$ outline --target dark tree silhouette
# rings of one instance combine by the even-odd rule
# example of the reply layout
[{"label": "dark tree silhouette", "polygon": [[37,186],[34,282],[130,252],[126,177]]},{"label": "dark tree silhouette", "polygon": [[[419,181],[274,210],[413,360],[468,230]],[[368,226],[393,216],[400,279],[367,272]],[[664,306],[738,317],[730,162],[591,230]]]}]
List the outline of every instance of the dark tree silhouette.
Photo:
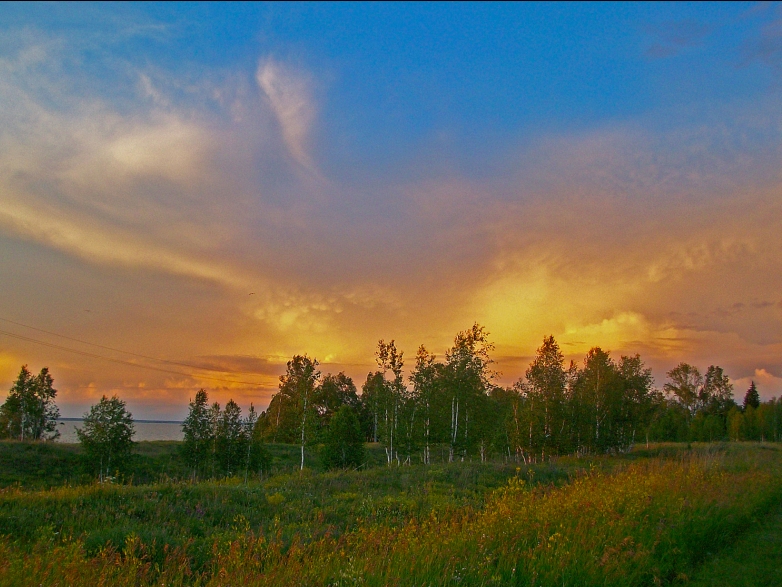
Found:
[{"label": "dark tree silhouette", "polygon": [[745,395],[743,402],[743,409],[746,410],[748,406],[757,409],[760,405],[760,401],[759,394],[757,390],[756,385],[753,380]]}]

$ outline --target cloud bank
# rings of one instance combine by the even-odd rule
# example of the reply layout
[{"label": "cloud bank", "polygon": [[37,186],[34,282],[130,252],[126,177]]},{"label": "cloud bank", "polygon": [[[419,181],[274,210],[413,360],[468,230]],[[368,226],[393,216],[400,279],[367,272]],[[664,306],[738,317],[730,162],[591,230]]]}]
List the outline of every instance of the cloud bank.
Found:
[{"label": "cloud bank", "polygon": [[[80,51],[66,42],[33,35],[0,65],[0,230],[3,250],[2,316],[115,347],[193,363],[212,370],[162,374],[3,340],[0,368],[5,389],[23,362],[48,364],[61,382],[62,402],[77,411],[102,394],[117,391],[145,414],[181,415],[194,391],[204,385],[223,401],[230,396],[265,406],[288,357],[305,352],[322,360],[324,371],[345,369],[360,382],[371,367],[375,341],[394,337],[410,356],[421,342],[440,355],[457,332],[477,321],[486,325],[496,343],[503,383],[518,379],[543,336],[553,333],[569,355],[578,359],[593,345],[618,353],[641,353],[659,379],[679,361],[723,365],[740,390],[754,377],[765,397],[782,392],[782,246],[779,166],[782,112],[775,103],[725,105],[710,124],[645,120],[605,124],[589,131],[542,133],[522,145],[508,144],[493,177],[473,177],[457,171],[370,176],[342,185],[317,166],[329,153],[314,152],[319,109],[312,91],[314,73],[263,55],[255,72],[209,71],[196,83],[171,73],[120,66],[123,100],[99,91],[81,96],[70,62]],[[223,383],[205,378],[215,370],[225,374]],[[258,384],[228,383],[250,377]]]}]

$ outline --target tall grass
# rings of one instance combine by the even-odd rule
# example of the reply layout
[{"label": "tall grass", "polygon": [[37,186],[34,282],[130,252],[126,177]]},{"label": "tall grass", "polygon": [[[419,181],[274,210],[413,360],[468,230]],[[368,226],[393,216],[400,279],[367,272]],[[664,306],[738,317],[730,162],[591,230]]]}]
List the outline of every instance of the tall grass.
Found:
[{"label": "tall grass", "polygon": [[[36,526],[36,535],[0,540],[0,585],[519,585],[626,586],[669,584],[684,580],[709,552],[716,552],[746,528],[752,518],[782,500],[782,452],[737,446],[726,451],[701,450],[667,458],[642,459],[611,472],[597,466],[576,475],[567,484],[535,483],[536,472],[518,469],[510,480],[497,489],[484,488],[484,499],[443,499],[443,506],[418,511],[403,505],[410,495],[401,491],[386,512],[380,504],[391,495],[376,494],[369,500],[352,490],[371,486],[358,473],[321,502],[310,502],[309,523],[281,513],[291,506],[291,478],[264,489],[267,507],[277,508],[264,529],[259,528],[249,508],[234,511],[202,545],[202,563],[196,565],[191,548],[194,538],[183,534],[183,543],[156,550],[154,537],[150,540],[131,532],[123,541],[92,550],[76,532],[66,537],[56,535],[56,516],[50,515],[53,524]],[[342,499],[349,522],[331,531],[317,520]],[[51,501],[72,504],[82,490],[71,495],[52,493]],[[309,490],[331,482],[329,476],[313,476]],[[134,514],[117,506],[115,515],[121,520]],[[437,484],[430,479],[419,487],[433,489]],[[192,503],[183,493],[179,501]],[[21,493],[8,499],[25,499]]]}]

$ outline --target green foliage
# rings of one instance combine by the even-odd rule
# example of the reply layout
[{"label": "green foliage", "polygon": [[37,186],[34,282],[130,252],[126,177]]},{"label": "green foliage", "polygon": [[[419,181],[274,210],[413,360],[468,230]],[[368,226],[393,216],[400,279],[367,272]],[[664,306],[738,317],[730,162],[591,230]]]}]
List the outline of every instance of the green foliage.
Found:
[{"label": "green foliage", "polygon": [[53,440],[59,436],[56,426],[59,415],[59,411],[54,401],[58,390],[53,388],[53,380],[46,366],[34,377],[24,364],[17,379],[9,392],[7,399],[0,408],[0,438],[14,438],[21,441],[30,440]]},{"label": "green foliage", "polygon": [[363,436],[358,418],[353,408],[348,405],[343,405],[336,413],[331,420],[322,454],[323,461],[327,468],[334,469],[359,468],[364,462],[364,447]]},{"label": "green foliage", "polygon": [[[42,489],[92,484],[95,480],[94,460],[87,455],[81,444],[48,443],[21,443],[17,441],[0,441],[0,490],[17,487],[28,489]],[[165,482],[193,482],[192,469],[183,458],[182,443],[178,441],[142,441],[134,443],[132,452],[115,482],[137,485]],[[267,444],[257,437],[250,446],[249,467],[245,467],[245,461],[236,473],[237,477],[251,482],[267,478],[273,474],[286,474],[299,469],[300,449],[295,445]],[[378,466],[385,463],[385,455],[380,447],[375,446],[366,448],[366,466]],[[306,466],[317,471],[322,464],[318,455],[307,455]],[[203,478],[211,478],[211,473],[209,464]],[[218,471],[215,478],[222,478],[222,473]]]},{"label": "green foliage", "polygon": [[656,400],[651,424],[647,430],[648,437],[652,440],[663,441],[718,441],[737,437],[730,429],[730,421],[737,406],[733,398],[733,386],[721,368],[713,365],[708,368],[705,376],[701,376],[700,372],[696,367],[682,363],[668,373],[670,381],[663,386],[668,396],[667,400],[661,397]]},{"label": "green foliage", "polygon": [[647,438],[654,442],[684,442],[689,440],[690,424],[689,425],[690,415],[688,410],[679,403],[674,401],[667,401],[658,397],[659,401],[651,422],[647,430]]},{"label": "green foliage", "polygon": [[132,416],[126,409],[126,404],[115,395],[109,399],[104,394],[98,404],[92,406],[89,412],[85,415],[83,428],[76,428],[77,436],[86,453],[98,470],[101,481],[107,477],[111,477],[111,473],[122,469],[130,456],[133,443],[132,438],[135,432]]}]

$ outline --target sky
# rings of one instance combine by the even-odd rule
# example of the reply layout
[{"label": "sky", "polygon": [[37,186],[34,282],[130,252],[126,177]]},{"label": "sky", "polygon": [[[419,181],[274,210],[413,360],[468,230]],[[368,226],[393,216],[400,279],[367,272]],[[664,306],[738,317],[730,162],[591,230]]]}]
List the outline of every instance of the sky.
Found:
[{"label": "sky", "polygon": [[195,392],[203,386],[214,400],[265,409],[288,359],[298,353],[319,359],[322,373],[345,371],[360,386],[372,368],[378,339],[395,340],[411,365],[419,344],[442,357],[456,334],[477,322],[489,331],[502,386],[521,378],[545,335],[554,335],[567,357],[579,363],[594,345],[619,356],[639,353],[661,389],[668,371],[683,360],[699,367],[723,366],[740,400],[753,379],[763,399],[782,395],[782,11],[779,3],[489,4],[36,4],[3,5],[0,21],[0,400],[25,364],[34,371],[50,367],[62,416],[78,417],[103,395],[119,395],[137,419],[182,419]]}]

